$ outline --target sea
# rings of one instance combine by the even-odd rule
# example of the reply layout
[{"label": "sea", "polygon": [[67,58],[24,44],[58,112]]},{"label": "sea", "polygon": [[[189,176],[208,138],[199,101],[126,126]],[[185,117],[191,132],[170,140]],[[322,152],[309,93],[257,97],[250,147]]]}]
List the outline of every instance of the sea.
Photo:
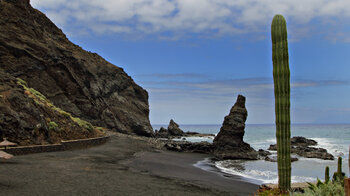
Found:
[{"label": "sea", "polygon": [[[297,136],[301,136],[318,141],[317,147],[324,148],[335,157],[335,160],[324,160],[312,158],[306,158],[295,156],[300,159],[292,164],[292,182],[313,182],[319,179],[324,181],[325,169],[328,165],[330,169],[330,177],[337,169],[337,157],[343,157],[342,167],[342,171],[349,177],[349,156],[350,134],[350,124],[326,124],[324,125],[303,124],[291,125],[291,133],[292,137]],[[260,185],[268,183],[278,183],[277,163],[263,160],[250,161],[240,160],[234,160],[216,161],[206,158],[193,165],[209,172],[216,172],[228,177],[233,176],[240,178],[245,181]],[[247,124],[245,130],[245,134],[243,140],[248,143],[256,150],[262,149],[267,150],[270,144],[276,144],[275,130],[275,125],[255,125]],[[221,125],[179,125],[184,132],[189,131],[193,132],[217,134],[219,132]],[[215,137],[185,137],[187,141],[196,142],[205,141],[212,142]],[[160,126],[167,127],[166,125],[154,125],[153,128],[159,130]],[[272,153],[276,155],[276,152],[270,151]]]}]

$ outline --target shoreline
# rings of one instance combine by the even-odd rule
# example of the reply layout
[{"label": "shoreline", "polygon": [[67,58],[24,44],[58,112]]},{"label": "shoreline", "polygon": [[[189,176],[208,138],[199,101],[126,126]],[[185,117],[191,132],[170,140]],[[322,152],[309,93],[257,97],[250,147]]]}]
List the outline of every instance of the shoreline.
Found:
[{"label": "shoreline", "polygon": [[168,178],[184,180],[200,187],[220,190],[236,195],[254,195],[260,186],[243,180],[240,176],[231,175],[220,172],[205,170],[195,166],[198,162],[211,157],[210,155],[194,153],[183,153],[167,151],[161,151],[163,150],[154,152],[149,151],[137,153],[134,159],[129,160],[129,164],[134,171],[143,172],[152,175]]},{"label": "shoreline", "polygon": [[[2,177],[0,180],[0,185],[1,193],[5,195],[97,195],[196,195],[248,195],[243,193],[249,192],[252,193],[256,192],[259,186],[231,179],[227,179],[217,174],[197,168],[192,165],[206,156],[208,156],[203,154],[188,154],[184,153],[178,154],[171,152],[158,150],[157,141],[152,139],[120,134],[114,134],[106,144],[89,148],[65,151],[49,152],[16,156],[9,160],[0,160],[0,173]],[[140,158],[146,162],[151,163],[158,163],[158,174],[155,168],[136,170],[134,166],[137,161],[142,165],[148,165],[140,162]]]}]

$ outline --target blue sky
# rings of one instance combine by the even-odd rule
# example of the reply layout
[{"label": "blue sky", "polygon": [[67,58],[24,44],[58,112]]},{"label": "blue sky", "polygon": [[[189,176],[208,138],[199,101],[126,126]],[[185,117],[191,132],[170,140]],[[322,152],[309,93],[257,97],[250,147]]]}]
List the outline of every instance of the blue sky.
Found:
[{"label": "blue sky", "polygon": [[180,124],[221,124],[235,101],[238,94],[243,94],[247,99],[248,118],[247,123],[254,124],[274,123],[274,104],[272,70],[270,28],[271,20],[275,14],[282,14],[287,18],[291,77],[292,87],[291,91],[292,123],[349,123],[350,111],[350,0],[296,0],[292,1],[282,0],[122,0],[115,1],[111,0],[98,1],[94,0],[47,0],[43,1],[31,0],[32,6],[43,12],[65,32],[70,40],[89,51],[96,52],[112,63],[123,68],[135,81],[149,92],[150,118],[152,124],[167,124],[171,118]]}]

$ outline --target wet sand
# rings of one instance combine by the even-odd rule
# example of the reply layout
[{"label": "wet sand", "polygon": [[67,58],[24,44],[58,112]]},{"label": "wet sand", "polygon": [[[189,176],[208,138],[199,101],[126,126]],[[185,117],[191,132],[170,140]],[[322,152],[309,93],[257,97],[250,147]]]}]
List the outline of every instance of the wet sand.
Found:
[{"label": "wet sand", "polygon": [[109,142],[103,145],[92,148],[70,151],[43,153],[17,156],[10,160],[0,160],[0,195],[79,195],[199,195],[248,195],[256,191],[257,185],[241,182],[232,178],[226,178],[214,173],[207,172],[191,165],[204,157],[204,155],[196,154],[185,154],[160,151],[156,149],[145,140],[135,139],[132,137],[119,135],[113,136]]},{"label": "wet sand", "polygon": [[240,177],[231,175],[225,175],[219,172],[212,172],[204,170],[194,166],[197,162],[209,157],[209,156],[204,154],[188,153],[181,153],[166,151],[160,151],[158,152],[144,152],[136,154],[136,158],[132,160],[130,164],[131,168],[148,173],[152,175],[160,176],[170,178],[174,178],[189,181],[195,185],[206,188],[216,189],[230,193],[234,195],[254,195],[259,186],[257,185],[242,181]]}]

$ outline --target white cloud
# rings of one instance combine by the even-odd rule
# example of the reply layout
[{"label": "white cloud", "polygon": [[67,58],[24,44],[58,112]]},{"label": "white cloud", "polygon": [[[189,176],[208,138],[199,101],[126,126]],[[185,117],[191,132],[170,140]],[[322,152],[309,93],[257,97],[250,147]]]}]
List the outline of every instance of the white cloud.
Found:
[{"label": "white cloud", "polygon": [[[171,32],[177,35],[181,32],[202,33],[213,35],[251,33],[268,31],[272,16],[278,13],[282,14],[291,22],[290,26],[296,26],[304,28],[314,19],[341,18],[345,19],[350,17],[350,0],[292,0],[193,0],[120,0],[116,1],[112,0],[77,0],[73,1],[63,0],[31,0],[33,6],[47,13],[49,17],[64,28],[68,28],[73,23],[79,24],[79,28],[97,33],[105,33],[112,32],[133,34],[142,33],[154,33]],[[307,34],[309,30],[302,30]],[[296,36],[303,36],[302,32]],[[96,27],[101,27],[101,29],[96,29]]]}]

